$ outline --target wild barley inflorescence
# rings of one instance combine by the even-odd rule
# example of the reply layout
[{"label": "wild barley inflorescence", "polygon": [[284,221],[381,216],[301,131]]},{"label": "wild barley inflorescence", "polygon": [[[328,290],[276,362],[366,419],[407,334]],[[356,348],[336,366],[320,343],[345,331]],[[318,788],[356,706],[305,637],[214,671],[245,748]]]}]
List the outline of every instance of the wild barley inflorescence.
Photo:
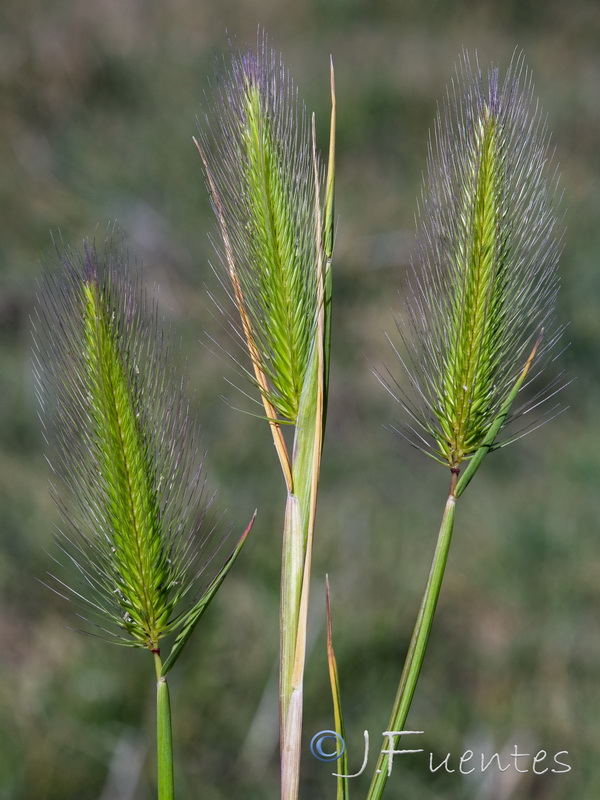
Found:
[{"label": "wild barley inflorescence", "polygon": [[[207,526],[202,465],[182,381],[175,370],[173,356],[158,315],[156,300],[149,302],[139,275],[133,274],[122,247],[108,243],[101,257],[94,246],[86,245],[82,253],[65,250],[60,257],[60,268],[47,276],[40,295],[36,320],[36,374],[50,462],[57,481],[53,491],[63,517],[59,538],[66,573],[54,578],[55,590],[81,603],[88,631],[120,644],[149,649],[154,655],[158,683],[159,761],[160,798],[172,797],[172,768],[169,701],[165,678],[238,553],[241,543],[211,583],[202,576],[215,551],[214,526]],[[177,633],[166,661],[161,660],[160,649],[162,638]]]},{"label": "wild barley inflorescence", "polygon": [[500,86],[498,68],[490,69],[486,81],[465,55],[442,112],[438,115],[429,148],[427,180],[423,189],[417,235],[417,252],[408,306],[407,323],[399,323],[407,355],[398,353],[408,373],[414,395],[393,389],[414,423],[402,427],[414,444],[455,469],[474,455],[483,444],[522,371],[538,337],[543,337],[535,355],[537,360],[554,345],[558,334],[552,318],[558,284],[557,267],[559,250],[554,203],[556,175],[545,170],[549,155],[549,137],[540,111],[534,101],[531,77],[517,56]]},{"label": "wild barley inflorescence", "polygon": [[209,113],[199,131],[199,148],[203,159],[210,193],[222,237],[221,257],[229,278],[227,289],[239,311],[242,328],[240,335],[250,353],[255,373],[254,378],[269,406],[268,417],[276,415],[284,422],[295,424],[316,338],[323,278],[318,267],[325,261],[321,208],[324,176],[314,147],[309,116],[298,100],[298,92],[278,56],[263,37],[256,49],[233,58],[230,67],[225,67],[209,101]]},{"label": "wild barley inflorescence", "polygon": [[49,461],[60,482],[54,489],[65,522],[59,539],[77,578],[69,593],[87,606],[97,631],[120,643],[156,649],[161,638],[181,624],[184,618],[175,611],[186,598],[192,599],[208,541],[198,533],[206,510],[201,467],[187,405],[160,325],[156,305],[150,306],[139,278],[132,276],[123,252],[110,245],[101,260],[94,247],[86,246],[85,253],[64,252],[61,257],[61,271],[47,277],[39,302],[38,381],[43,418],[50,447]]}]

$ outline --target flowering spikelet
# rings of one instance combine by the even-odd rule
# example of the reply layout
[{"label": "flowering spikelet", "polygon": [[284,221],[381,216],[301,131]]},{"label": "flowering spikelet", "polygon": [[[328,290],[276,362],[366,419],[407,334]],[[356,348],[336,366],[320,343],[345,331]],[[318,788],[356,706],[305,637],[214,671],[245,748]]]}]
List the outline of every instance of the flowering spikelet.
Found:
[{"label": "flowering spikelet", "polygon": [[319,196],[323,189],[323,175],[312,146],[310,121],[303,106],[299,104],[295,87],[277,55],[263,38],[256,49],[234,58],[230,67],[225,67],[213,93],[210,111],[199,133],[199,145],[223,242],[222,258],[230,279],[230,293],[239,310],[242,326],[240,334],[251,354],[255,375],[254,380],[282,420],[296,423],[315,336],[319,307],[319,263],[324,263]]},{"label": "flowering spikelet", "polygon": [[409,301],[408,323],[398,325],[409,355],[402,358],[417,400],[410,400],[397,385],[392,390],[416,423],[405,430],[415,444],[455,469],[481,447],[494,445],[486,440],[522,372],[543,329],[543,342],[535,358],[554,343],[558,334],[552,330],[552,315],[558,285],[557,268],[559,249],[555,234],[556,218],[553,208],[556,178],[545,174],[549,139],[541,114],[533,100],[531,77],[517,56],[500,86],[498,68],[490,69],[486,82],[465,54],[442,112],[438,114],[428,156],[428,174],[423,192],[417,235],[417,255]]},{"label": "flowering spikelet", "polygon": [[181,379],[176,375],[154,303],[149,303],[139,278],[132,275],[126,257],[118,246],[108,243],[103,258],[87,244],[83,253],[67,251],[61,254],[61,271],[46,278],[39,300],[36,323],[36,374],[51,467],[60,481],[54,490],[64,522],[59,541],[75,579],[60,584],[68,595],[84,603],[96,627],[117,642],[156,650],[161,637],[177,628],[186,639],[198,617],[199,605],[208,598],[199,596],[199,575],[212,553],[206,552],[212,532],[200,537],[200,529],[207,505],[203,498],[203,478]]}]

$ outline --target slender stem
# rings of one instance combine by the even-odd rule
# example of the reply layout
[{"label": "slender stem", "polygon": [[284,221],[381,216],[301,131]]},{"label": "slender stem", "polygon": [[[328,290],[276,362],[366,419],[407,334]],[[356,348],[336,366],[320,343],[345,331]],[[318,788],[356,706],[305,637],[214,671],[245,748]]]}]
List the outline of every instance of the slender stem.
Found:
[{"label": "slender stem", "polygon": [[[449,493],[441,523],[437,544],[425,591],[413,633],[389,723],[389,731],[401,731],[408,715],[423,661],[443,578],[454,525],[455,504],[479,468],[485,457],[493,446],[497,436],[509,413],[512,405],[531,367],[542,338],[542,330],[520,374],[490,427],[482,444],[467,466],[460,479],[458,467],[453,470]],[[366,800],[377,800],[381,797],[391,770],[391,762],[387,753],[382,749]]]},{"label": "slender stem", "polygon": [[[317,488],[320,463],[320,447],[322,426],[321,407],[320,402],[312,431],[302,424],[298,429],[293,466],[294,484],[299,496],[289,493],[286,508],[283,549],[281,595],[281,650],[280,673],[281,747],[281,800],[297,800],[299,787],[303,702],[303,678],[306,650],[306,642],[308,603]],[[313,450],[313,435],[320,445]]]},{"label": "slender stem", "polygon": [[174,793],[173,751],[170,700],[166,677],[161,675],[162,665],[159,652],[153,650],[154,654],[157,682],[157,764],[158,786],[158,800],[174,800]]},{"label": "slender stem", "polygon": [[[453,472],[450,489],[442,519],[436,547],[425,591],[413,633],[390,719],[388,731],[402,731],[410,708],[422,665],[442,583],[452,536],[456,499],[455,491],[458,474]],[[388,753],[384,753],[382,749],[366,800],[380,800],[390,772],[391,761]]]},{"label": "slender stem", "polygon": [[280,699],[282,764],[284,761],[286,720],[292,691],[296,641],[304,559],[302,542],[303,534],[299,502],[297,496],[289,492],[286,504],[283,537],[281,581],[280,616]]}]

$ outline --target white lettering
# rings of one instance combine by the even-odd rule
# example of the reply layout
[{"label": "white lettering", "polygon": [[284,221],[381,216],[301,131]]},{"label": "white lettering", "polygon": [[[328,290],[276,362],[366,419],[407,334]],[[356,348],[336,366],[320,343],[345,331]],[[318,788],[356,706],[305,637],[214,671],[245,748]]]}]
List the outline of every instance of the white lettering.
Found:
[{"label": "white lettering", "polygon": [[513,755],[514,759],[514,763],[516,771],[520,773],[526,773],[530,770],[526,769],[519,769],[517,759],[523,757],[528,757],[532,754],[524,753],[522,754],[518,752],[518,747],[516,744],[514,747],[514,753]]},{"label": "white lettering", "polygon": [[481,772],[484,773],[496,758],[498,769],[502,772],[506,771],[510,765],[503,767],[500,761],[499,753],[494,753],[490,758],[487,764],[486,763],[484,767],[484,763],[485,757],[482,752],[481,759]]},{"label": "white lettering", "polygon": [[409,749],[395,750],[393,747],[395,737],[403,735],[414,735],[423,734],[425,731],[384,731],[382,735],[388,737],[388,747],[381,750],[381,755],[389,755],[388,764],[388,778],[391,774],[393,766],[393,759],[394,755],[423,752],[423,749]]},{"label": "white lettering", "polygon": [[536,769],[537,764],[545,759],[548,753],[544,750],[540,750],[534,757],[533,766],[533,772],[536,774],[543,774],[548,771],[548,766],[541,770]]},{"label": "white lettering", "polygon": [[435,767],[433,765],[433,753],[430,753],[429,766],[430,772],[433,773],[437,772],[443,765],[448,773],[454,773],[456,770],[449,768],[448,763],[450,757],[450,753],[447,754],[445,758],[440,764]]},{"label": "white lettering", "polygon": [[361,768],[358,772],[354,774],[344,775],[345,774],[331,773],[335,777],[352,778],[360,776],[364,771],[366,767],[368,759],[369,751],[369,735],[368,730],[365,730],[364,733],[365,746],[363,762]]},{"label": "white lettering", "polygon": [[469,769],[463,769],[463,764],[471,760],[474,754],[472,750],[468,750],[464,752],[460,759],[459,766],[459,771],[463,774],[469,774],[475,770],[474,766]]},{"label": "white lettering", "polygon": [[552,769],[552,772],[558,774],[565,773],[571,771],[572,767],[568,764],[563,761],[559,760],[558,756],[563,755],[568,755],[568,751],[560,751],[554,755],[554,760],[556,764],[566,768],[564,769]]}]

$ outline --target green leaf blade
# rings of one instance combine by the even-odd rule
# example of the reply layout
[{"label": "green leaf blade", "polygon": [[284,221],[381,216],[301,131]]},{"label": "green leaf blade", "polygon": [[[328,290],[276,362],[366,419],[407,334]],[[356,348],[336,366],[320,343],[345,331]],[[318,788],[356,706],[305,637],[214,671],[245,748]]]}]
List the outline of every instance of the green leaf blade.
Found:
[{"label": "green leaf blade", "polygon": [[248,526],[224,565],[203,594],[176,624],[181,628],[174,641],[169,654],[162,666],[161,673],[163,677],[171,670],[200,619],[207,609],[238,556],[254,523],[256,516],[255,512]]},{"label": "green leaf blade", "polygon": [[[334,714],[335,730],[342,742],[346,743],[346,738],[340,691],[339,677],[333,642],[333,636],[330,599],[329,580],[326,575],[326,608],[327,630],[327,648],[328,664]],[[344,745],[344,749],[338,761],[337,794],[337,800],[349,800],[348,764],[348,756],[347,749]]]}]

